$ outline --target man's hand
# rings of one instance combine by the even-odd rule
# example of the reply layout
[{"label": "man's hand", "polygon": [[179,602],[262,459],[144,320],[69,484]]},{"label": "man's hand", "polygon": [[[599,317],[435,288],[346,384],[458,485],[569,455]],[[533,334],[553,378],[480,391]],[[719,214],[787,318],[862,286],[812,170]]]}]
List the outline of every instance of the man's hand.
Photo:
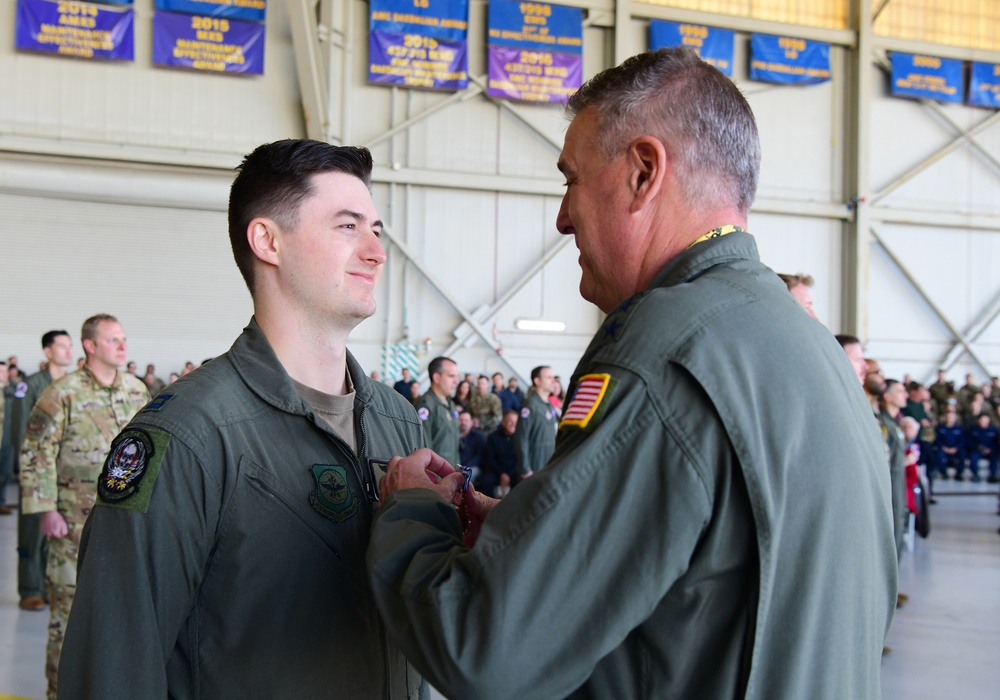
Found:
[{"label": "man's hand", "polygon": [[420,448],[407,457],[393,457],[388,463],[385,475],[381,481],[380,488],[383,499],[396,491],[413,488],[425,488],[433,491],[450,503],[457,503],[464,481],[464,475],[456,470],[441,457],[428,448]]},{"label": "man's hand", "polygon": [[469,525],[465,533],[465,545],[471,549],[475,544],[478,538],[482,524],[494,507],[499,504],[500,500],[486,496],[476,491],[474,486],[470,484],[469,489],[464,494],[466,511],[469,518]]},{"label": "man's hand", "polygon": [[42,534],[50,538],[62,538],[68,535],[68,527],[63,517],[59,512],[54,510],[43,513],[40,520],[40,530]]}]

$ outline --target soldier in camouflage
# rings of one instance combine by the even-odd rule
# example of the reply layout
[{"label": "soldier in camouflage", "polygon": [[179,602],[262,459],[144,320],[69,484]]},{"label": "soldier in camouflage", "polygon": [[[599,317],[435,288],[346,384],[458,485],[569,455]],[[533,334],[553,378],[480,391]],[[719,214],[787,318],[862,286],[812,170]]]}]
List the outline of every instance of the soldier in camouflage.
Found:
[{"label": "soldier in camouflage", "polygon": [[56,698],[58,666],[64,631],[74,596],[76,583],[77,554],[84,523],[96,499],[96,482],[113,439],[148,400],[148,390],[140,380],[116,369],[125,362],[127,347],[123,328],[113,316],[97,315],[86,320],[80,333],[87,360],[84,367],[54,382],[41,394],[30,415],[20,453],[22,505],[23,513],[41,513],[40,530],[49,540],[46,574],[51,613],[47,651],[46,671],[49,700]]}]

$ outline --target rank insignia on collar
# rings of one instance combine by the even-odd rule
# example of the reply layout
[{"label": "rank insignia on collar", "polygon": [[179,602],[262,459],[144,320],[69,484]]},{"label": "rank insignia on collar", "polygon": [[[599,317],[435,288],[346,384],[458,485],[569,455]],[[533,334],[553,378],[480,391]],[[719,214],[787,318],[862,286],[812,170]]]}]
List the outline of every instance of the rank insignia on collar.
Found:
[{"label": "rank insignia on collar", "polygon": [[603,401],[609,396],[615,385],[615,380],[608,374],[588,374],[581,377],[574,390],[570,401],[564,412],[559,426],[560,430],[567,427],[583,429],[596,424],[600,417]]},{"label": "rank insignia on collar", "polygon": [[315,464],[311,469],[315,485],[309,496],[310,504],[314,510],[338,523],[342,523],[356,513],[359,508],[359,502],[351,490],[347,481],[347,472],[345,468],[340,466]]},{"label": "rank insignia on collar", "polygon": [[160,411],[168,401],[173,398],[173,394],[159,394],[143,408],[140,410],[145,411]]}]

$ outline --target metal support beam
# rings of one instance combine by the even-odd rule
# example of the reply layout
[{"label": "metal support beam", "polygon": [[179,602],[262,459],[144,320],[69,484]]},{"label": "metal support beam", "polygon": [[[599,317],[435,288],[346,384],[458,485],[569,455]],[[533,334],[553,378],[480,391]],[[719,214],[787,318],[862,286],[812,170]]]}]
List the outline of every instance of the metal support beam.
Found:
[{"label": "metal support beam", "polygon": [[[978,150],[983,150],[975,140],[974,136],[1000,121],[1000,111],[981,122],[971,129],[967,131],[950,120],[948,121],[960,134],[946,145],[914,166],[881,189],[870,201],[871,204],[876,204],[907,182],[966,143],[976,146]],[[1000,169],[1000,161],[986,151],[987,157]]]},{"label": "metal support beam", "polygon": [[329,127],[328,96],[329,78],[321,47],[315,4],[314,0],[287,0],[286,5],[291,29],[297,73],[302,102],[307,135],[311,138],[319,140],[326,140]]},{"label": "metal support beam", "polygon": [[408,261],[441,296],[463,319],[484,344],[491,349],[512,374],[518,375],[517,371],[503,356],[497,352],[498,349],[493,340],[490,331],[476,320],[472,316],[461,304],[458,300],[447,291],[414,253],[408,247],[401,238],[394,235],[390,229],[383,228],[383,235],[405,256]]},{"label": "metal support beam", "polygon": [[[521,275],[514,283],[493,305],[486,308],[483,317],[483,324],[487,324],[492,321],[502,308],[506,306],[523,287],[538,275],[559,252],[570,243],[571,237],[563,236],[546,252],[544,256]],[[475,332],[471,329],[457,336],[455,341],[446,349],[445,354],[449,355],[464,345]],[[496,352],[495,346],[491,346]]]},{"label": "metal support beam", "polygon": [[856,49],[849,52],[845,91],[845,108],[848,114],[847,135],[848,146],[845,150],[845,191],[850,194],[855,205],[855,218],[845,224],[842,295],[842,330],[865,340],[868,335],[868,298],[871,245],[869,234],[870,156],[871,141],[870,128],[873,83],[870,66],[872,51],[872,25],[869,0],[851,0],[850,9],[853,26],[856,32]]},{"label": "metal support beam", "polygon": [[902,261],[883,240],[873,226],[870,230],[873,241],[877,243],[892,263],[906,279],[914,290],[953,335],[958,344],[960,344],[977,365],[985,372],[987,376],[992,376],[992,372],[987,363],[980,358],[973,348],[971,343],[959,329],[949,320],[947,316],[933,301],[923,288],[919,282]]},{"label": "metal support beam", "polygon": [[942,228],[954,228],[966,230],[1000,231],[1000,216],[983,214],[978,215],[948,212],[936,212],[924,210],[916,211],[909,209],[900,210],[887,207],[871,207],[869,212],[871,220],[880,222]]},{"label": "metal support beam", "polygon": [[[992,324],[1000,314],[1000,294],[998,294],[987,309],[966,329],[965,334],[971,344],[975,342]],[[955,343],[938,366],[949,371],[961,358],[965,348],[959,343]]]}]

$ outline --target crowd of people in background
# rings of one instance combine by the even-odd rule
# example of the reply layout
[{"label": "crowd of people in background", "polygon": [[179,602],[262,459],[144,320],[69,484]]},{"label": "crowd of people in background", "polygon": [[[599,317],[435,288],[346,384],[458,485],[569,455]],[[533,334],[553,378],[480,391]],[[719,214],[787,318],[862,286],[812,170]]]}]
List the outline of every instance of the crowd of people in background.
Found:
[{"label": "crowd of people in background", "polygon": [[[563,407],[563,391],[561,379],[546,366],[536,367],[532,372],[532,383],[527,392],[521,389],[519,379],[515,375],[505,379],[503,373],[494,371],[493,375],[466,373],[460,379],[455,363],[447,358],[437,358],[428,365],[430,388],[424,391],[411,368],[403,368],[399,379],[393,383],[394,389],[413,404],[425,426],[428,444],[436,447],[435,451],[457,457],[453,463],[472,468],[472,480],[479,491],[501,498],[523,479],[544,466],[554,446],[555,428]],[[454,388],[447,383],[450,376],[454,377]],[[379,380],[378,373],[372,372],[372,379]]]}]

